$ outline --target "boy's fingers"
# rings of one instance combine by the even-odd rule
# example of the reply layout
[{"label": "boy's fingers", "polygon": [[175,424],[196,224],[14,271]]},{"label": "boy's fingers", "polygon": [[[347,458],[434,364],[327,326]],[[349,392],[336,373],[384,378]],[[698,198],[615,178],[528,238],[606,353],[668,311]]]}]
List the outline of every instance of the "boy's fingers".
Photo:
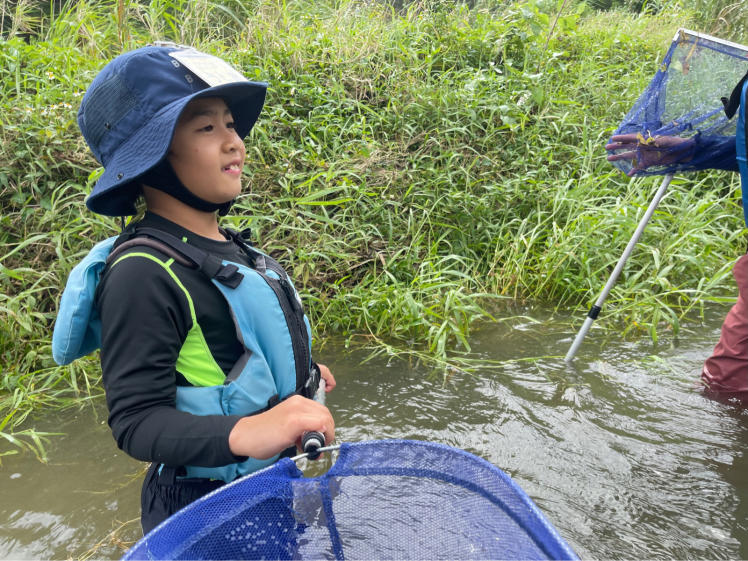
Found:
[{"label": "boy's fingers", "polygon": [[334,389],[336,385],[335,379],[330,370],[326,365],[322,364],[318,364],[320,371],[321,377],[325,380],[326,384],[326,393],[328,393]]}]

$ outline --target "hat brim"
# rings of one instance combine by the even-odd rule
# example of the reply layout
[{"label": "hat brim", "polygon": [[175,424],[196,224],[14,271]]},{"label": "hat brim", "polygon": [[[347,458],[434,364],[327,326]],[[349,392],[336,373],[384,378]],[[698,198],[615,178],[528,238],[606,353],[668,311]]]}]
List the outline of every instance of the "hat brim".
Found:
[{"label": "hat brim", "polygon": [[208,97],[218,97],[223,98],[231,111],[237,133],[243,139],[249,133],[257,120],[264,104],[267,87],[267,83],[246,81],[230,83],[204,89],[191,95],[179,99],[165,106],[118,148],[86,200],[87,207],[95,213],[110,216],[127,216],[135,213],[134,201],[139,189],[138,178],[161,161],[167,153],[172,140],[177,121],[188,103],[194,99]]}]

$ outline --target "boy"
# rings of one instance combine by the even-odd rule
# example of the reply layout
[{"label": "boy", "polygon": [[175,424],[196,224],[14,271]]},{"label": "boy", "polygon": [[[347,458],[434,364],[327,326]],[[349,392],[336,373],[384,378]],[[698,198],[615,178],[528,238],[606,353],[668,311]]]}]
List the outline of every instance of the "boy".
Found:
[{"label": "boy", "polygon": [[298,296],[285,273],[275,261],[254,249],[241,234],[220,228],[217,215],[225,215],[240,192],[245,153],[243,140],[254,124],[264,103],[266,84],[248,81],[222,60],[185,47],[156,45],[137,49],[114,58],[96,77],[83,99],[78,116],[79,127],[93,153],[105,169],[85,203],[91,211],[110,216],[135,215],[135,200],[142,195],[147,209],[144,219],[127,227],[114,243],[96,288],[92,318],[86,329],[96,325],[96,311],[100,319],[101,361],[111,429],[119,447],[137,459],[152,462],[143,485],[141,518],[144,534],[188,503],[232,480],[276,461],[279,455],[292,454],[305,431],[320,431],[328,443],[334,439],[334,421],[326,407],[310,399],[321,375],[329,392],[336,384],[328,368],[311,361],[310,329]]}]

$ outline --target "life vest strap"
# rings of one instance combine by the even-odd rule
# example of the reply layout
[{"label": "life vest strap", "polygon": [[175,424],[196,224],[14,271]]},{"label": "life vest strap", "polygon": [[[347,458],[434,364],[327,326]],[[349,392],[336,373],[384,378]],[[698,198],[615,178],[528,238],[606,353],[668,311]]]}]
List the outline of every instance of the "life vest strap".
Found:
[{"label": "life vest strap", "polygon": [[109,255],[106,260],[106,263],[109,264],[115,261],[119,255],[132,248],[145,246],[157,250],[171,258],[176,262],[186,267],[195,268],[195,263],[185,257],[180,253],[176,251],[170,246],[156,239],[141,236],[126,241],[118,245]]},{"label": "life vest strap", "polygon": [[107,260],[107,264],[123,251],[135,246],[142,245],[156,249],[183,265],[198,269],[205,273],[209,278],[213,279],[230,288],[235,289],[243,279],[243,275],[236,266],[232,264],[224,265],[220,259],[199,248],[193,246],[166,232],[153,228],[145,227],[135,229],[127,235],[127,239],[115,247]]},{"label": "life vest strap", "polygon": [[748,71],[741,79],[733,89],[729,98],[723,97],[721,98],[727,118],[730,119],[734,116],[741,103],[741,97],[743,86],[748,77]]}]

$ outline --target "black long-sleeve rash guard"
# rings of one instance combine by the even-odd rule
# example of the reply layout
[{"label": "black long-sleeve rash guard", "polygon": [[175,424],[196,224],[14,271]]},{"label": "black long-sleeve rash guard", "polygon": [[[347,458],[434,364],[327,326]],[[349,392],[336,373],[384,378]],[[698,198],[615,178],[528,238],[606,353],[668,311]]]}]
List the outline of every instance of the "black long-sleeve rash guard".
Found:
[{"label": "black long-sleeve rash guard", "polygon": [[[161,265],[145,257],[127,257],[105,270],[96,295],[96,302],[102,321],[101,363],[109,413],[109,424],[119,447],[134,458],[174,466],[191,465],[212,467],[245,460],[231,453],[228,443],[229,433],[240,417],[214,415],[200,416],[176,410],[175,403],[177,385],[190,385],[176,369],[177,356],[192,324],[188,301],[183,291]],[[219,366],[227,373],[242,353],[228,305],[220,292],[202,272],[174,263],[172,268],[191,296],[197,317],[210,350]],[[243,263],[248,261],[240,248],[232,241],[218,241],[198,236],[157,215],[147,213],[140,225],[161,229],[221,258]],[[147,253],[163,260],[167,258],[155,249],[139,246],[125,252]]]}]

